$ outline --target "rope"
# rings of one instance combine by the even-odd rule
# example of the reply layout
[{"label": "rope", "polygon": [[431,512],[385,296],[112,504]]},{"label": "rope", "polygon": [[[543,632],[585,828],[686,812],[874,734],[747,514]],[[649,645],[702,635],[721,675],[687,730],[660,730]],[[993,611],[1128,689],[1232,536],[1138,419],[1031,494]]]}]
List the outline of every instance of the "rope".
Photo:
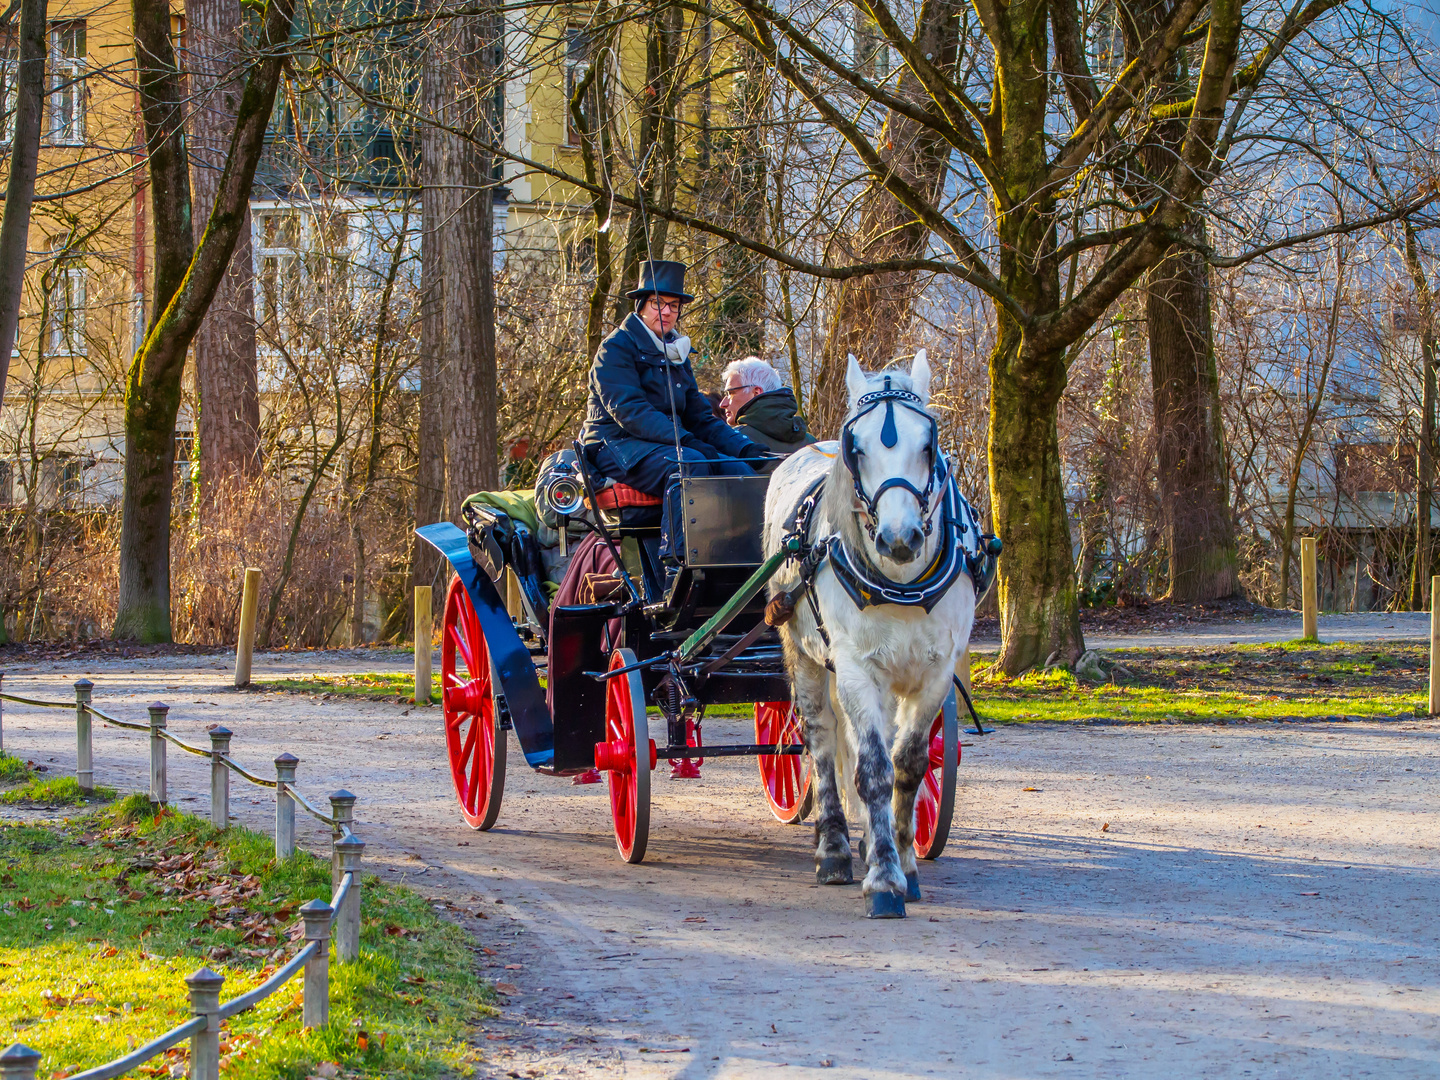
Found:
[{"label": "rope", "polygon": [[222,756],[220,760],[229,768],[251,782],[264,787],[275,788],[279,785],[277,781],[264,779],[249,772],[228,757]]},{"label": "rope", "polygon": [[159,729],[158,733],[161,738],[186,751],[198,756],[207,757],[211,757],[211,751],[198,748],[184,742],[164,729]]},{"label": "rope", "polygon": [[333,827],[337,824],[334,818],[322,813],[305,800],[295,788],[287,785],[286,792],[296,803],[320,821]]},{"label": "rope", "polygon": [[77,707],[77,703],[72,701],[68,702],[54,702],[34,699],[12,694],[0,693],[0,700],[42,707],[69,708]]}]

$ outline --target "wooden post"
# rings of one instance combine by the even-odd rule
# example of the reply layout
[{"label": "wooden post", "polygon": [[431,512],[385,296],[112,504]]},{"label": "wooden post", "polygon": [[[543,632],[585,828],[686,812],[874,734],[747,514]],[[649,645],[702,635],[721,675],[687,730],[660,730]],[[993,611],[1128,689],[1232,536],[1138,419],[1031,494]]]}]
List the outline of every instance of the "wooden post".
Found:
[{"label": "wooden post", "polygon": [[335,844],[335,849],[339,857],[341,874],[352,873],[352,883],[340,910],[336,914],[336,926],[335,945],[337,958],[345,963],[358,959],[361,916],[361,860],[365,844],[353,835]]},{"label": "wooden post", "polygon": [[304,921],[304,937],[307,942],[316,941],[320,945],[305,963],[303,990],[303,1023],[306,1028],[320,1028],[328,1022],[329,988],[328,970],[330,929],[333,911],[327,903],[319,899],[313,899],[300,907],[299,911]]},{"label": "wooden post", "polygon": [[34,1080],[42,1055],[28,1046],[17,1042],[10,1045],[0,1055],[0,1080]]},{"label": "wooden post", "polygon": [[250,681],[259,595],[261,570],[257,568],[246,568],[244,578],[239,629],[238,633],[234,684],[237,688],[249,686]]},{"label": "wooden post", "polygon": [[957,664],[957,673],[967,693],[972,693],[971,678],[971,656],[968,644]]},{"label": "wooden post", "polygon": [[1431,610],[1430,653],[1430,671],[1428,713],[1432,716],[1440,715],[1440,604],[1437,604],[1437,595],[1440,595],[1440,576],[1432,577],[1430,597]]},{"label": "wooden post", "polygon": [[94,789],[93,772],[92,727],[92,718],[88,708],[92,697],[93,683],[86,679],[79,679],[74,684],[76,703],[77,767],[76,771],[78,785],[83,792],[92,793]]},{"label": "wooden post", "polygon": [[216,828],[223,830],[228,827],[229,779],[229,769],[222,759],[229,754],[232,731],[222,726],[218,726],[210,730],[211,747],[211,819]]},{"label": "wooden post", "polygon": [[329,795],[332,812],[332,817],[335,823],[332,832],[332,892],[339,887],[341,875],[339,850],[336,846],[345,838],[347,829],[353,831],[353,813],[357,797],[343,788]]},{"label": "wooden post", "polygon": [[158,807],[164,806],[168,802],[166,762],[166,742],[160,733],[167,727],[168,706],[157,702],[148,707],[151,734],[150,739],[151,765],[150,801]]},{"label": "wooden post", "polygon": [[295,850],[295,835],[294,831],[295,805],[288,792],[289,786],[294,783],[298,759],[289,753],[283,753],[274,760],[277,775],[275,851],[277,858],[284,859],[293,855]]},{"label": "wooden post", "polygon": [[432,588],[426,584],[414,588],[414,664],[415,686],[414,698],[417,705],[429,705],[432,683]]},{"label": "wooden post", "polygon": [[1301,538],[1302,608],[1302,638],[1313,642],[1318,639],[1317,573],[1316,562],[1316,540],[1312,537]]},{"label": "wooden post", "polygon": [[[4,750],[3,725],[3,710],[4,704],[3,699],[0,699],[0,754],[3,754]],[[4,673],[0,671],[0,692],[3,692],[3,681]],[[17,1047],[21,1044],[15,1044]]]},{"label": "wooden post", "polygon": [[220,996],[224,978],[207,967],[203,967],[184,979],[188,987],[192,1015],[206,1017],[207,1027],[191,1036],[190,1069],[188,1076],[193,1080],[218,1080],[219,1072],[221,1021],[219,1014]]}]

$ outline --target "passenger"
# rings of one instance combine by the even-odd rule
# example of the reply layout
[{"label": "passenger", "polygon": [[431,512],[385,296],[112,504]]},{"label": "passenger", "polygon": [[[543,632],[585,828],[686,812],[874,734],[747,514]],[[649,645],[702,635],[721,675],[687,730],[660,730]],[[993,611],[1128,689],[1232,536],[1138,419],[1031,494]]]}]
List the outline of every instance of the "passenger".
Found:
[{"label": "passenger", "polygon": [[692,344],[676,330],[684,304],[694,299],[684,291],[684,263],[657,260],[644,262],[640,286],[626,295],[637,302],[635,311],[603,341],[590,368],[588,410],[581,441],[590,462],[608,478],[655,496],[663,494],[667,481],[683,459],[691,475],[754,475],[750,465],[736,458],[761,458],[767,451],[718,419],[698,386],[688,359]]},{"label": "passenger", "polygon": [[780,376],[770,364],[760,358],[752,356],[726,365],[723,375],[724,394],[722,401],[728,422],[749,439],[776,454],[787,455],[817,440],[808,430],[805,420],[798,413],[798,403],[792,390],[782,384]]}]

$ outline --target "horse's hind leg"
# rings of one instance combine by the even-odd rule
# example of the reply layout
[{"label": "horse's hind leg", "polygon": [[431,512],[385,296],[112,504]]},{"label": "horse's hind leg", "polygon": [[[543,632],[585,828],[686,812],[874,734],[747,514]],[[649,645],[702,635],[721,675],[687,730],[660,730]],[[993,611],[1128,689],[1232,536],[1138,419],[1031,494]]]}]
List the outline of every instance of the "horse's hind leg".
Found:
[{"label": "horse's hind leg", "polygon": [[853,884],[852,862],[847,822],[837,782],[836,765],[837,722],[829,703],[828,674],[825,668],[801,656],[793,664],[795,704],[805,722],[806,740],[812,759],[812,772],[817,808],[815,830],[817,883],[824,885]]},{"label": "horse's hind leg", "polygon": [[856,758],[854,775],[856,791],[865,808],[867,817],[866,854],[868,869],[862,888],[869,918],[904,918],[906,881],[897,850],[891,801],[894,784],[894,769],[889,751],[882,736],[881,704],[877,690],[863,673],[852,673],[848,682],[843,678],[837,680],[840,699],[853,740]]}]

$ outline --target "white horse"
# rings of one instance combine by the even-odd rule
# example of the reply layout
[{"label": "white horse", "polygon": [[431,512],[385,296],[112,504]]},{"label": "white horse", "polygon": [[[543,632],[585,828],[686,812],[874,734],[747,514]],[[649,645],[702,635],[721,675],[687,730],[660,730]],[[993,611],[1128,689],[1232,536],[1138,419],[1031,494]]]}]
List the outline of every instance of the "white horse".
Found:
[{"label": "white horse", "polygon": [[[972,629],[976,596],[970,577],[957,573],[945,545],[960,546],[962,527],[951,521],[951,483],[937,444],[935,421],[928,411],[930,370],[922,349],[908,373],[865,374],[851,355],[847,375],[849,412],[840,442],[820,443],[792,455],[776,469],[769,484],[765,516],[765,550],[772,554],[798,525],[806,526],[808,544],[829,544],[829,556],[817,562],[809,598],[801,600],[780,630],[796,708],[803,718],[817,795],[816,848],[817,880],[824,885],[852,883],[850,839],[838,776],[863,822],[868,868],[862,886],[869,918],[905,917],[905,901],[920,899],[914,842],[916,793],[929,766],[930,733]],[[802,570],[792,561],[770,582],[771,597],[795,587]],[[950,577],[920,605],[914,594],[946,571]],[[799,509],[820,479],[824,480],[809,512]]]}]

